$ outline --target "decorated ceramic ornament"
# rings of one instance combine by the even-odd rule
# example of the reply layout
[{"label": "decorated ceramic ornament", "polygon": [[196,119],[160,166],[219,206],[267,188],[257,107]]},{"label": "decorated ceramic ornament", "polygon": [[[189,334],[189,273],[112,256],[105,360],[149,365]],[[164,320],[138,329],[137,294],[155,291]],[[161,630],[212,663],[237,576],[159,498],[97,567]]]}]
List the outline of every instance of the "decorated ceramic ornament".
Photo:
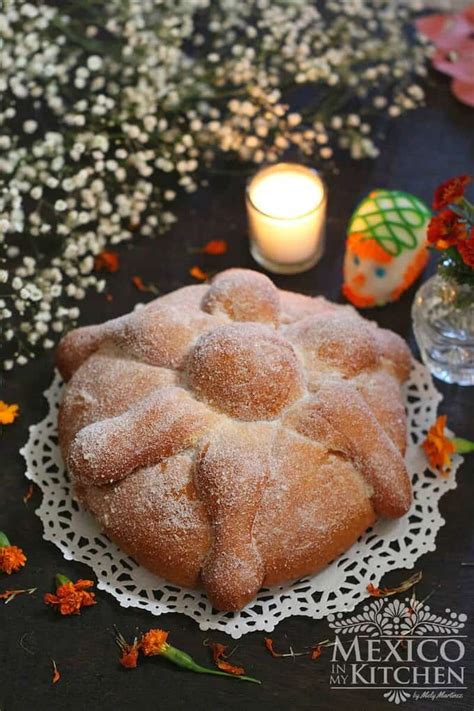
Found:
[{"label": "decorated ceramic ornament", "polygon": [[431,214],[429,208],[415,196],[405,192],[381,189],[372,191],[357,207],[349,223],[344,264],[344,282],[342,290],[347,299],[360,308],[379,306],[398,299],[403,292],[416,280],[427,262],[426,233]]}]

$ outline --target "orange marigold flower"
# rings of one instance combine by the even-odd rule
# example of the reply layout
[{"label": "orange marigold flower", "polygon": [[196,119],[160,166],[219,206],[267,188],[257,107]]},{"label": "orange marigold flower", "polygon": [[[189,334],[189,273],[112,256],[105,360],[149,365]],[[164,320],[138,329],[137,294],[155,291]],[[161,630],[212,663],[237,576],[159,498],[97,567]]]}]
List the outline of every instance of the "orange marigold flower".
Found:
[{"label": "orange marigold flower", "polygon": [[447,247],[455,245],[467,237],[467,233],[465,225],[461,222],[456,214],[452,211],[448,209],[443,211],[438,215],[432,217],[428,226],[427,238],[429,243],[434,245],[438,249],[446,249]]},{"label": "orange marigold flower", "polygon": [[127,642],[127,641],[116,627],[115,630],[115,640],[121,652],[121,655],[118,662],[125,668],[129,669],[136,668],[138,664],[139,652],[141,648],[141,643],[135,638],[132,643]]},{"label": "orange marigold flower", "polygon": [[13,572],[15,572],[25,565],[27,559],[22,549],[16,546],[8,544],[2,545],[5,539],[8,541],[4,535],[0,533],[0,571],[1,571],[9,575]]},{"label": "orange marigold flower", "polygon": [[439,471],[444,477],[448,474],[451,467],[451,456],[455,451],[455,445],[445,434],[445,428],[447,419],[447,415],[437,416],[435,424],[430,428],[424,441],[422,447],[431,466]]},{"label": "orange marigold flower", "polygon": [[16,404],[8,404],[1,400],[0,401],[0,424],[7,425],[12,424],[19,414],[19,406]]},{"label": "orange marigold flower", "polygon": [[194,266],[188,271],[191,276],[199,281],[205,281],[208,279],[209,275],[205,272],[198,266]]},{"label": "orange marigold flower", "polygon": [[245,669],[242,667],[233,665],[227,661],[228,655],[226,655],[226,651],[227,647],[225,645],[218,643],[211,643],[211,648],[214,662],[219,669],[228,673],[233,674],[239,676],[245,674]]},{"label": "orange marigold flower", "polygon": [[94,267],[96,271],[106,271],[112,273],[118,272],[120,265],[119,258],[119,254],[115,252],[111,251],[104,251],[96,255],[94,262]]},{"label": "orange marigold flower", "polygon": [[160,655],[167,649],[167,639],[169,633],[160,629],[151,629],[141,637],[141,647],[145,656]]},{"label": "orange marigold flower", "polygon": [[58,586],[55,594],[48,593],[44,595],[44,603],[55,607],[63,615],[80,614],[81,608],[96,604],[94,593],[86,590],[94,585],[93,581],[85,580],[79,580],[75,583],[62,576],[56,576],[62,582]]},{"label": "orange marigold flower", "polygon": [[212,240],[207,242],[202,249],[202,253],[210,255],[224,255],[227,251],[228,245],[225,240]]},{"label": "orange marigold flower", "polygon": [[[260,683],[258,680],[247,676],[242,673],[233,671],[229,672],[212,668],[204,667],[194,661],[190,655],[183,651],[174,647],[167,642],[168,636],[168,632],[158,629],[152,629],[142,635],[139,646],[146,656],[160,655],[179,667],[187,669],[196,673],[201,673],[220,676],[234,677],[242,681],[246,681],[254,683]],[[123,648],[123,639],[119,633],[117,641],[122,650]]]},{"label": "orange marigold flower", "polygon": [[474,269],[474,226],[470,231],[469,237],[465,240],[461,241],[457,244],[457,248],[465,264]]},{"label": "orange marigold flower", "polygon": [[140,648],[137,642],[133,644],[128,646],[128,648],[124,649],[123,653],[119,660],[119,662],[123,667],[128,668],[136,668],[138,663],[139,650]]},{"label": "orange marigold flower", "polygon": [[456,202],[459,198],[463,196],[465,191],[465,187],[472,181],[472,177],[468,175],[461,175],[453,178],[441,184],[435,191],[433,201],[433,209],[438,210],[444,208],[450,203]]}]

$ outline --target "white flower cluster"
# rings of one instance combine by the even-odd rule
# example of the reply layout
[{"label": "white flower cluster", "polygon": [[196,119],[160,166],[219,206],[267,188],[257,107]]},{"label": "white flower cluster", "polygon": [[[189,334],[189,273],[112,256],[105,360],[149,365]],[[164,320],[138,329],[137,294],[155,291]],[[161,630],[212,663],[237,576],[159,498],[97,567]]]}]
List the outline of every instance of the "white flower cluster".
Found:
[{"label": "white flower cluster", "polygon": [[424,92],[415,80],[425,75],[426,44],[409,34],[409,0],[328,0],[322,12],[306,0],[238,2],[231,0],[129,0],[89,1],[72,0],[65,5],[4,0],[0,23],[0,264],[0,347],[5,370],[26,362],[40,348],[51,348],[57,338],[80,316],[76,301],[83,299],[88,289],[104,290],[105,282],[94,270],[94,257],[108,247],[130,239],[137,231],[148,236],[163,230],[176,219],[168,207],[179,189],[192,193],[198,186],[198,170],[210,162],[227,157],[255,163],[274,161],[293,148],[316,163],[333,158],[334,152],[345,148],[354,159],[378,155],[373,136],[373,116],[396,116],[421,104]]}]

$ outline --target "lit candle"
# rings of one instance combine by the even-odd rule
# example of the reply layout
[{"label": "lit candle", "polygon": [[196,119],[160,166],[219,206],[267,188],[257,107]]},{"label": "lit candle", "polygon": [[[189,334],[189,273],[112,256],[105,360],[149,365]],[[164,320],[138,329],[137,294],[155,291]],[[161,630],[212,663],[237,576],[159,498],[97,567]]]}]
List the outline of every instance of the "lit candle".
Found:
[{"label": "lit candle", "polygon": [[324,183],[316,171],[301,165],[289,163],[281,163],[261,170],[253,177],[248,185],[246,199],[251,252],[254,258],[268,270],[279,273],[294,273],[304,271],[315,265],[322,255],[324,244],[325,220],[327,197]]}]

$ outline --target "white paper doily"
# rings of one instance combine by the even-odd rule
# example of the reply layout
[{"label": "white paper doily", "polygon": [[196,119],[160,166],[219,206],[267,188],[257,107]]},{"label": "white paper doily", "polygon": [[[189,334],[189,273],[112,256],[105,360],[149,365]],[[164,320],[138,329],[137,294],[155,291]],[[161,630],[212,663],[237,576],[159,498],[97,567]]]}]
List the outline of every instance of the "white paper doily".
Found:
[{"label": "white paper doily", "polygon": [[236,638],[255,630],[271,632],[280,621],[292,615],[302,615],[316,619],[341,611],[351,612],[359,602],[369,596],[366,590],[368,582],[378,583],[386,572],[399,568],[411,568],[422,554],[435,549],[435,536],[444,522],[437,508],[442,494],[456,486],[455,473],[462,461],[460,455],[454,456],[452,473],[447,477],[442,477],[426,469],[426,463],[419,445],[436,416],[438,404],[442,398],[435,388],[428,370],[418,362],[414,362],[411,376],[405,387],[405,398],[408,415],[409,444],[405,460],[413,482],[414,500],[410,513],[395,521],[381,520],[370,529],[345,553],[317,574],[290,584],[262,590],[253,602],[239,613],[220,613],[213,610],[203,591],[180,588],[152,575],[124,553],[101,532],[96,521],[73,500],[57,440],[57,414],[62,387],[58,374],[45,394],[49,404],[49,413],[43,421],[31,427],[29,440],[21,451],[27,463],[26,476],[37,484],[43,492],[43,501],[36,513],[43,522],[45,539],[56,544],[66,559],[88,564],[97,576],[99,588],[112,594],[122,606],[140,608],[157,615],[169,612],[181,612],[196,620],[202,630],[220,630]]}]

